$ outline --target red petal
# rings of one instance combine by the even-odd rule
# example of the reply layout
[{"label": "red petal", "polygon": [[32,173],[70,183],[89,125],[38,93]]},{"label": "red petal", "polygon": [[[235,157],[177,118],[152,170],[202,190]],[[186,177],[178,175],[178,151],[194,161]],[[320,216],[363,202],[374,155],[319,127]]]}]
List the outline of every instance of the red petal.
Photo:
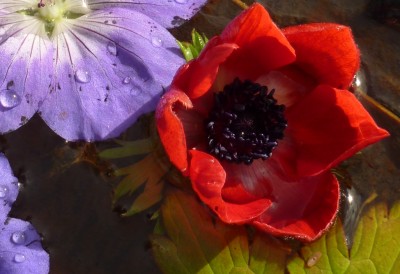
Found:
[{"label": "red petal", "polygon": [[276,236],[285,236],[294,237],[304,241],[312,241],[321,236],[332,224],[338,211],[339,201],[339,185],[335,177],[328,172],[317,176],[304,178],[300,181],[296,182],[276,182],[273,194],[275,199],[273,203],[268,210],[259,217],[253,221],[253,225],[260,229]]},{"label": "red petal", "polygon": [[[296,162],[288,163],[283,163],[289,165],[294,165],[298,176],[309,176],[318,174],[331,168],[363,148],[388,136],[388,132],[378,127],[372,118],[353,94],[345,90],[339,90],[325,85],[321,85],[311,92],[301,101],[287,111],[286,116],[288,123],[288,127],[285,133],[290,137],[296,157],[294,158]],[[289,171],[291,167],[286,166]]]},{"label": "red petal", "polygon": [[224,30],[220,37],[223,42],[238,44],[239,49],[234,52],[224,65],[231,70],[237,72],[237,76],[248,79],[255,80],[260,74],[269,70],[278,68],[293,62],[295,59],[295,54],[293,49],[283,34],[279,29],[272,21],[268,13],[261,5],[256,3],[236,17]]},{"label": "red petal", "polygon": [[190,178],[192,182],[193,188],[203,202],[211,208],[219,217],[223,221],[229,223],[245,223],[255,218],[264,212],[269,206],[271,202],[267,199],[257,199],[252,201],[248,201],[251,196],[250,192],[246,194],[243,188],[238,187],[237,190],[242,192],[238,196],[245,197],[244,200],[239,203],[234,203],[224,200],[222,196],[222,189],[225,184],[226,174],[220,163],[212,156],[206,153],[195,150],[191,150],[190,153],[191,157],[190,164]]},{"label": "red petal", "polygon": [[182,124],[174,109],[176,105],[180,105],[187,109],[191,109],[193,107],[191,102],[187,95],[181,91],[172,87],[160,100],[156,110],[156,120],[158,132],[165,149],[171,161],[181,172],[185,172],[188,166],[187,157],[187,147],[184,129]]},{"label": "red petal", "polygon": [[215,37],[210,40],[205,48],[198,58],[189,63],[187,70],[174,80],[174,84],[180,87],[189,97],[191,99],[197,98],[205,94],[211,87],[216,77],[221,63],[225,61],[227,57],[231,55],[234,50],[237,49],[237,45],[230,43],[220,43],[219,37]]},{"label": "red petal", "polygon": [[360,60],[359,51],[354,41],[350,28],[341,25],[326,23],[316,23],[289,27],[283,30],[284,33],[296,52],[296,64],[313,76],[322,84],[327,84],[337,88],[345,89],[349,87],[353,80],[355,74],[359,67]]}]

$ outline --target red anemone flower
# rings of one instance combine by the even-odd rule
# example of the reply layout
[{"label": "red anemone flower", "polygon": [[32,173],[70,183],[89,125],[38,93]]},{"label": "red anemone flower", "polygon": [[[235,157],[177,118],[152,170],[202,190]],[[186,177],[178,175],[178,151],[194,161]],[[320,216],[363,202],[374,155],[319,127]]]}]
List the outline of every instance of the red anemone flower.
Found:
[{"label": "red anemone flower", "polygon": [[339,184],[330,169],[366,146],[389,135],[386,131],[378,127],[353,94],[347,91],[359,66],[359,53],[349,28],[341,25],[326,23],[295,26],[281,30],[272,22],[268,13],[260,4],[254,4],[231,22],[220,35],[211,39],[199,57],[185,65],[178,71],[167,93],[162,98],[156,110],[157,125],[161,140],[171,161],[184,175],[189,177],[195,191],[201,200],[211,208],[223,222],[237,224],[249,224],[274,235],[294,237],[304,241],[311,241],[319,237],[332,223],[338,210],[339,198]]}]

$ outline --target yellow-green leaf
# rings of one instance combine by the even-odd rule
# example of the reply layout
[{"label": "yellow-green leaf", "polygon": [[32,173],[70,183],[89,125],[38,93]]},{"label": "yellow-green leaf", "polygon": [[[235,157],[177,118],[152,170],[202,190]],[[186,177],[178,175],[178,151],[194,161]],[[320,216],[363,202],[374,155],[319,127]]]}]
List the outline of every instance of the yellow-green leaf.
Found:
[{"label": "yellow-green leaf", "polygon": [[399,273],[400,267],[400,202],[396,202],[389,211],[386,203],[380,203],[373,206],[363,215],[356,231],[351,250],[348,252],[344,236],[342,224],[339,222],[324,236],[319,240],[311,244],[304,246],[297,255],[293,257],[288,265],[289,272],[294,274],[301,273],[346,273],[350,274],[357,273],[368,274],[370,273],[377,274]]},{"label": "yellow-green leaf", "polygon": [[122,146],[121,147],[113,148],[104,150],[98,154],[100,157],[106,159],[114,159],[127,157],[137,155],[141,155],[149,153],[153,151],[155,146],[151,138],[146,138],[148,139],[144,139],[135,141],[127,141],[115,140],[115,142]]},{"label": "yellow-green leaf", "polygon": [[246,232],[243,226],[231,226],[224,224],[217,220],[213,220],[207,209],[200,205],[193,195],[187,194],[180,191],[171,191],[167,195],[161,210],[163,223],[167,236],[153,235],[151,238],[152,248],[156,261],[160,268],[165,273],[253,273],[248,266],[249,257],[248,242]]}]

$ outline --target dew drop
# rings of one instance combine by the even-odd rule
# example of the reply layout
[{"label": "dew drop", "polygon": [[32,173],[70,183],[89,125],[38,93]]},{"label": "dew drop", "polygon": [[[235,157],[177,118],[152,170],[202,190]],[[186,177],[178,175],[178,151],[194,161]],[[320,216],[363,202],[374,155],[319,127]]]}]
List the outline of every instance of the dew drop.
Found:
[{"label": "dew drop", "polygon": [[152,45],[156,47],[160,47],[162,46],[163,42],[160,38],[156,37],[152,37],[151,41]]},{"label": "dew drop", "polygon": [[85,70],[81,69],[78,69],[75,74],[75,80],[81,83],[86,83],[90,82],[91,78],[91,76],[89,72]]},{"label": "dew drop", "polygon": [[1,90],[0,93],[0,105],[4,108],[10,109],[15,107],[19,105],[20,104],[22,100],[21,98],[14,90],[10,89],[5,89],[7,90]]},{"label": "dew drop", "polygon": [[123,84],[129,84],[131,81],[131,77],[125,77],[123,80]]},{"label": "dew drop", "polygon": [[11,237],[11,241],[15,244],[17,245],[21,245],[25,243],[26,239],[25,233],[21,231],[17,231],[13,233],[12,233]]},{"label": "dew drop", "polygon": [[16,254],[14,257],[14,261],[17,263],[21,263],[25,261],[26,258],[25,255],[21,254]]},{"label": "dew drop", "polygon": [[110,54],[116,56],[117,54],[117,47],[115,43],[110,41],[107,45],[107,49]]},{"label": "dew drop", "polygon": [[318,251],[314,253],[307,261],[307,266],[310,267],[311,267],[317,264],[320,259],[322,255],[322,253]]},{"label": "dew drop", "polygon": [[175,0],[176,3],[181,4],[185,4],[189,1],[187,0]]},{"label": "dew drop", "polygon": [[8,188],[6,186],[2,185],[0,187],[0,198],[3,199],[7,196],[8,192]]}]

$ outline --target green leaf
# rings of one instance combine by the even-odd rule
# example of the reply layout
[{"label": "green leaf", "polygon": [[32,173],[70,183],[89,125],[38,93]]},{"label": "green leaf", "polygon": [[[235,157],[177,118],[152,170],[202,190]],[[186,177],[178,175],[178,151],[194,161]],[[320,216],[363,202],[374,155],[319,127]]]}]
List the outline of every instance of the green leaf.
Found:
[{"label": "green leaf", "polygon": [[163,223],[168,236],[155,235],[151,235],[152,250],[157,263],[164,273],[253,273],[248,266],[249,256],[248,243],[245,228],[240,226],[232,226],[226,225],[217,220],[214,222],[209,212],[203,207],[199,203],[192,195],[186,194],[180,191],[171,191],[168,194],[161,210]]},{"label": "green leaf", "polygon": [[131,206],[126,213],[122,214],[124,216],[130,216],[147,209],[159,202],[162,198],[162,190],[164,185],[163,181],[156,184],[152,184],[148,181],[144,190],[135,200]]},{"label": "green leaf", "polygon": [[398,273],[400,266],[400,202],[396,202],[389,212],[386,204],[380,203],[370,208],[361,219],[356,232],[350,252],[348,250],[345,241],[342,224],[338,221],[336,225],[324,236],[319,240],[303,247],[297,255],[293,257],[288,265],[289,273],[346,273],[350,274],[355,273],[361,273],[365,274],[374,273],[384,274],[391,273]]},{"label": "green leaf", "polygon": [[184,56],[184,57],[187,62],[193,59],[194,59],[194,57],[191,50],[189,46],[189,43],[185,42],[181,42],[177,40],[178,41],[176,41],[182,52]]},{"label": "green leaf", "polygon": [[127,194],[131,194],[139,187],[147,181],[149,181],[153,184],[159,182],[161,178],[165,172],[161,170],[158,166],[155,166],[154,158],[153,154],[148,154],[145,158],[138,162],[127,167],[122,168],[115,171],[116,176],[128,175],[123,178],[114,191],[114,195],[113,200],[115,201]]},{"label": "green leaf", "polygon": [[[252,242],[250,251],[247,231],[244,226],[228,225],[212,218],[208,209],[201,205],[193,195],[179,191],[171,191],[167,195],[161,210],[163,229],[157,228],[156,235],[151,236],[152,250],[157,263],[164,273],[258,273],[284,273],[287,251],[282,248],[281,242],[267,235],[256,234]],[[159,231],[165,231],[166,236],[159,235]]]},{"label": "green leaf", "polygon": [[109,149],[104,150],[98,154],[100,157],[106,159],[114,159],[127,157],[136,155],[140,155],[149,153],[154,150],[154,143],[151,138],[146,138],[148,139],[144,139],[135,141],[126,141],[116,140],[114,141],[123,147],[120,147]]},{"label": "green leaf", "polygon": [[203,36],[201,35],[193,29],[191,35],[192,41],[191,43],[178,41],[177,42],[187,62],[193,59],[198,57],[200,53],[205,46],[208,41],[208,39],[203,33]]},{"label": "green leaf", "polygon": [[286,260],[287,256],[290,251],[290,248],[285,249],[281,242],[274,238],[270,236],[265,234],[257,233],[255,237],[251,246],[250,267],[254,273],[263,274],[261,273],[270,274],[281,274],[285,273]]}]

